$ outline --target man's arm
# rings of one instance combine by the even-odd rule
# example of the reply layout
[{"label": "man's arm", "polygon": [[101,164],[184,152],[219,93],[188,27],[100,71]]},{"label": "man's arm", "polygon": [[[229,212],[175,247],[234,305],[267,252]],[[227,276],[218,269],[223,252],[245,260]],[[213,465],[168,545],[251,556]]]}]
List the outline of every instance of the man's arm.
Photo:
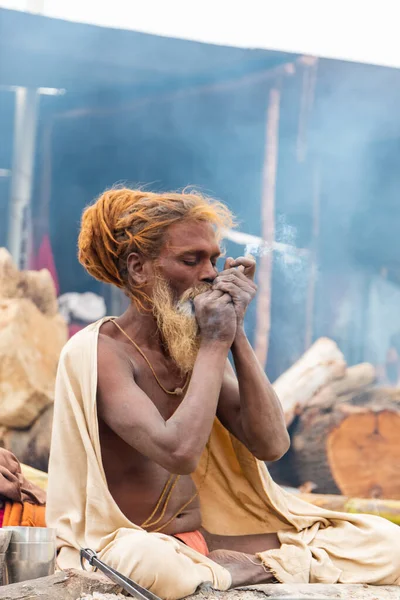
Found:
[{"label": "man's arm", "polygon": [[290,442],[281,405],[263,369],[259,363],[248,340],[243,327],[244,317],[248,305],[255,295],[257,288],[253,281],[255,270],[255,262],[253,258],[243,257],[235,260],[227,259],[224,271],[216,277],[213,288],[231,294],[235,308],[237,323],[236,335],[231,349],[237,374],[237,379],[229,363],[226,368],[217,414],[223,424],[260,460],[271,461],[278,460],[288,450]]},{"label": "man's arm", "polygon": [[131,362],[115,341],[105,336],[99,336],[98,355],[98,388],[97,393],[99,417],[120,437],[131,446],[172,473],[187,474],[194,471],[209,437],[215,416],[226,360],[236,329],[233,306],[228,295],[217,292],[207,292],[196,300],[196,310],[199,314],[198,319],[204,333],[186,396],[172,416],[168,420],[164,420],[153,402],[137,385],[134,380]]},{"label": "man's arm", "polygon": [[217,412],[217,416],[225,427],[243,443],[258,459],[271,462],[279,459],[287,452],[290,442],[280,402],[258,361],[244,332],[237,333],[232,349],[232,353],[237,373],[237,378],[228,360],[227,362]]}]

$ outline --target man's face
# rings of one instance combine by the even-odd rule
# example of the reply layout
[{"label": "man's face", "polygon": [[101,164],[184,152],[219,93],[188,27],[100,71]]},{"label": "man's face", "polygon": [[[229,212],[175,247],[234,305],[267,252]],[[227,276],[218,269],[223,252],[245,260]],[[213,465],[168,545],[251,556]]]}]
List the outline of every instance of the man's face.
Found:
[{"label": "man's face", "polygon": [[216,261],[220,252],[213,229],[208,223],[187,223],[171,226],[166,242],[154,269],[154,279],[152,287],[153,313],[156,318],[161,336],[170,354],[183,373],[187,373],[193,369],[200,342],[200,335],[190,299],[199,293],[203,292],[210,287],[216,275]]},{"label": "man's face", "polygon": [[157,270],[159,274],[169,285],[174,295],[176,301],[190,288],[196,287],[202,284],[211,284],[217,274],[216,263],[221,253],[212,224],[200,221],[173,224],[168,230],[165,242],[157,261]]}]

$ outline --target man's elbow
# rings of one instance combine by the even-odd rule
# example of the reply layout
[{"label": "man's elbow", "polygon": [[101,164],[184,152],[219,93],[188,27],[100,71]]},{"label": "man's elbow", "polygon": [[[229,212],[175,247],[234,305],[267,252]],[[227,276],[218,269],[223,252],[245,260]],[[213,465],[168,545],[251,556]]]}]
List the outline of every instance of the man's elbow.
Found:
[{"label": "man's elbow", "polygon": [[254,456],[259,460],[266,462],[275,462],[282,458],[286,454],[290,447],[290,439],[288,433],[284,440],[282,440],[278,443],[272,445],[268,444],[261,448],[257,449],[253,452]]},{"label": "man's elbow", "polygon": [[170,458],[170,464],[168,469],[171,473],[181,475],[190,475],[196,470],[201,456],[197,456],[191,453],[174,453]]}]

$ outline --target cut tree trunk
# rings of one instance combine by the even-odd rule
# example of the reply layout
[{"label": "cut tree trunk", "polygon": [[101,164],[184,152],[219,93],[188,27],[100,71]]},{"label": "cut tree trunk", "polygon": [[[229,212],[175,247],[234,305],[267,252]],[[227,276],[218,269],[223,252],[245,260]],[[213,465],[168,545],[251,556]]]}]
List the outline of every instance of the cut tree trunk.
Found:
[{"label": "cut tree trunk", "polygon": [[315,406],[321,410],[325,410],[330,407],[339,400],[342,401],[344,396],[350,396],[362,389],[371,385],[376,380],[376,369],[371,363],[361,363],[347,368],[344,377],[335,380],[321,390],[306,403],[305,407],[309,408]]},{"label": "cut tree trunk", "polygon": [[381,498],[400,499],[400,390],[380,388],[372,388],[350,396],[344,396],[334,402],[329,402],[329,393],[321,396],[321,403],[305,409],[294,423],[291,431],[292,447],[284,468],[292,474],[292,479],[286,476],[286,483],[297,486],[310,481],[316,484],[315,491],[319,493],[332,494],[340,493],[347,496],[362,498]]},{"label": "cut tree trunk", "polygon": [[50,405],[42,412],[29,429],[18,430],[2,428],[0,432],[0,446],[9,450],[17,457],[19,461],[27,465],[43,471],[47,472],[50,448],[52,424],[53,420],[53,405]]},{"label": "cut tree trunk", "polygon": [[346,370],[346,364],[343,355],[335,343],[327,338],[320,338],[311,347],[297,362],[277,379],[273,385],[274,389],[280,400],[285,414],[286,426],[290,425],[301,408],[322,388],[335,379],[344,377]]}]

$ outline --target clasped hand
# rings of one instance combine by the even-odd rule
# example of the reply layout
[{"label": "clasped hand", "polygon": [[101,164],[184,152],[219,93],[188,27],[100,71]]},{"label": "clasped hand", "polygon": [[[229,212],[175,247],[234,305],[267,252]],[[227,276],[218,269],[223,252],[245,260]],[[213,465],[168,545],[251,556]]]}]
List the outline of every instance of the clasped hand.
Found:
[{"label": "clasped hand", "polygon": [[250,303],[256,294],[257,286],[254,282],[256,263],[253,257],[240,257],[236,259],[230,258],[226,259],[223,271],[218,274],[213,283],[212,290],[217,290],[229,294],[233,303],[236,315],[237,323],[237,327],[242,327],[246,311]]},{"label": "clasped hand", "polygon": [[257,292],[257,287],[253,280],[254,279],[256,263],[252,257],[240,257],[236,259],[229,258],[225,261],[224,270],[217,275],[213,282],[212,287],[209,291],[199,294],[194,300],[196,318],[202,335],[202,339],[219,340],[225,342],[230,346],[234,340],[238,329],[242,327],[247,307]]}]

